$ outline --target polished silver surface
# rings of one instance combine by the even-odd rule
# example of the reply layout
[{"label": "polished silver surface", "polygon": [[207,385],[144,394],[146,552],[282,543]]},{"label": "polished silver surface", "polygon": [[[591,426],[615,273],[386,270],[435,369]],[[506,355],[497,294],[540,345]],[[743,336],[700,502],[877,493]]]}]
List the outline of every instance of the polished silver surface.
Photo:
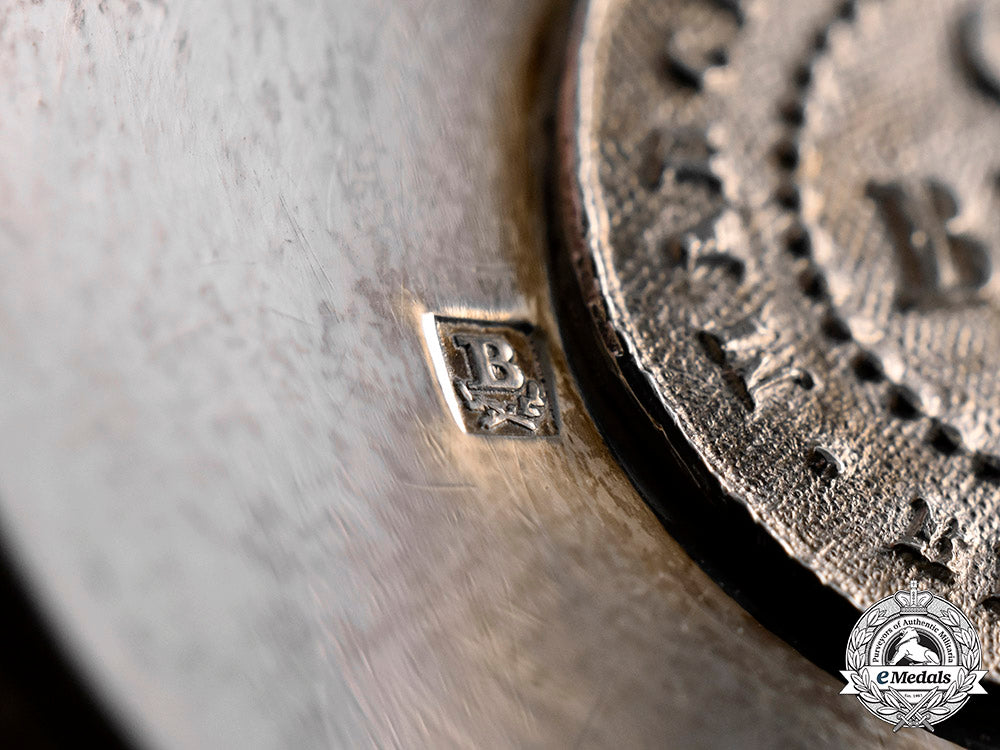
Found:
[{"label": "polished silver surface", "polygon": [[[933,737],[897,737],[838,692],[839,684],[764,630],[690,561],[638,497],[598,436],[567,371],[551,310],[545,268],[535,104],[549,97],[536,74],[548,52],[559,55],[566,8],[515,2],[256,1],[63,3],[13,0],[0,9],[0,268],[0,520],[21,575],[87,684],[138,745],[163,748],[492,747],[941,747]],[[551,439],[517,440],[465,434],[456,424],[441,390],[421,323],[425,314],[443,312],[460,318],[527,321],[549,336],[561,433]]]}]

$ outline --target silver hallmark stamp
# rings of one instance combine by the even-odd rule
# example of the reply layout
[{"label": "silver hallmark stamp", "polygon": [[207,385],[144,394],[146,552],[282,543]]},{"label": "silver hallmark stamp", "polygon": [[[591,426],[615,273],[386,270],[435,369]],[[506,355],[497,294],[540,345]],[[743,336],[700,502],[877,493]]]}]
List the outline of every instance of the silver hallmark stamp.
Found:
[{"label": "silver hallmark stamp", "polygon": [[521,437],[544,437],[558,434],[558,425],[551,379],[543,355],[545,347],[533,327],[523,322],[480,321],[426,314],[423,320],[424,331],[439,380],[449,407],[459,427],[469,433]]}]

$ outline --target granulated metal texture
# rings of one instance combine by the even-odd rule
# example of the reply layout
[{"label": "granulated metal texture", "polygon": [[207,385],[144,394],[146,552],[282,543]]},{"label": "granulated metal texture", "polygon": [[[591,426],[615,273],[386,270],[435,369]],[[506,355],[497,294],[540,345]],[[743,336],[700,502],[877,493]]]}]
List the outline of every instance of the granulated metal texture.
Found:
[{"label": "granulated metal texture", "polygon": [[905,0],[799,3],[674,0],[592,0],[583,16],[572,56],[561,129],[576,266],[612,354],[640,369],[674,425],[719,481],[790,554],[861,608],[917,580],[966,610],[982,637],[985,667],[1000,675],[1000,596],[997,503],[1000,487],[1000,283],[1000,87],[1000,23],[992,6],[965,2],[914,4]]}]

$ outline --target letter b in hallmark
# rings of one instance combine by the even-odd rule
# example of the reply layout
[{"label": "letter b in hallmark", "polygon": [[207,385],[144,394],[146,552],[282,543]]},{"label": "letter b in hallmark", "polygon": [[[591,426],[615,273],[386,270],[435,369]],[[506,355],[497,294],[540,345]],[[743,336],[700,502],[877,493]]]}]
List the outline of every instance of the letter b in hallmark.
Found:
[{"label": "letter b in hallmark", "polygon": [[521,388],[524,383],[524,373],[514,361],[515,353],[511,345],[503,338],[495,336],[463,334],[457,334],[452,337],[455,344],[465,349],[468,361],[474,376],[468,383],[468,387],[476,389],[489,389],[509,391],[515,391]]},{"label": "letter b in hallmark", "polygon": [[426,314],[423,318],[423,328],[438,379],[451,412],[459,426],[467,433],[520,437],[538,437],[557,435],[558,427],[553,380],[545,358],[545,343],[535,330],[527,323],[470,320]]}]

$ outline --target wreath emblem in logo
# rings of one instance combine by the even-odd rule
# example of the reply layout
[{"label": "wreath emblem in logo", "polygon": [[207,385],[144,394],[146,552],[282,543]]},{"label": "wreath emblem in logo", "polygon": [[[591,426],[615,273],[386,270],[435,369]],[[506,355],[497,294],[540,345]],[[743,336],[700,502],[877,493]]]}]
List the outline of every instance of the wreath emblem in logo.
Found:
[{"label": "wreath emblem in logo", "polygon": [[962,611],[946,600],[928,591],[919,590],[916,582],[911,582],[909,590],[899,592],[878,602],[865,611],[852,630],[846,653],[847,670],[841,671],[848,683],[841,694],[854,694],[869,711],[882,720],[894,725],[894,732],[903,727],[922,727],[933,731],[933,725],[954,715],[965,703],[971,694],[986,694],[979,681],[986,673],[981,667],[981,647],[976,630]]}]

